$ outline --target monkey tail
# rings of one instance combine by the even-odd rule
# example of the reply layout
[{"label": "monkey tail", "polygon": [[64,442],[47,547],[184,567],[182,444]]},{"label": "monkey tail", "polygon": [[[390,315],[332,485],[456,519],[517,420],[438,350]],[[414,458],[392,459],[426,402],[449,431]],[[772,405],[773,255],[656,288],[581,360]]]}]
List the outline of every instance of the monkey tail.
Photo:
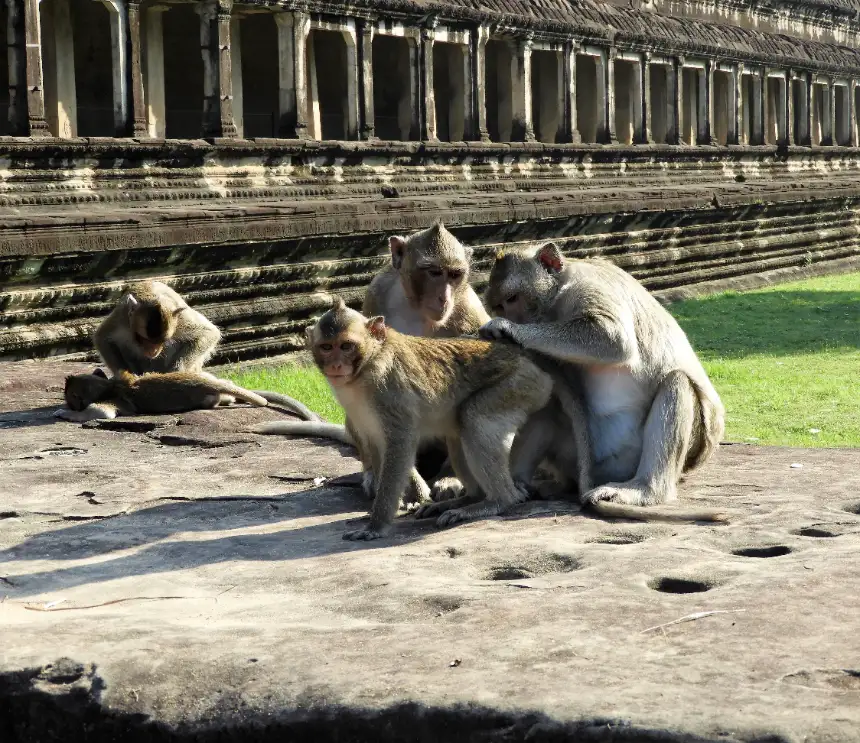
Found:
[{"label": "monkey tail", "polygon": [[729,521],[727,514],[721,512],[709,510],[678,510],[664,511],[654,507],[633,506],[607,501],[600,501],[587,504],[586,508],[606,518],[616,518],[649,522],[680,523],[694,523],[698,522],[717,523],[725,523]]},{"label": "monkey tail", "polygon": [[321,421],[320,417],[301,402],[289,396],[265,390],[255,390],[254,393],[265,399],[268,403],[280,406],[300,417],[304,421]]},{"label": "monkey tail", "polygon": [[259,424],[248,429],[254,433],[266,435],[287,435],[316,437],[333,439],[342,443],[354,446],[355,444],[344,426],[318,421],[276,421]]}]

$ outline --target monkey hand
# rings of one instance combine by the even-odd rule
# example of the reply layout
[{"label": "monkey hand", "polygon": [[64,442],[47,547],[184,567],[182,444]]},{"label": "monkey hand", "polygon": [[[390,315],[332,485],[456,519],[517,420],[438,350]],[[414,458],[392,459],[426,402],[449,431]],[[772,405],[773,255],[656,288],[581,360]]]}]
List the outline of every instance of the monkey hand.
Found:
[{"label": "monkey hand", "polygon": [[478,333],[481,338],[485,340],[496,341],[503,341],[517,343],[514,333],[514,324],[504,318],[494,318],[479,329]]}]

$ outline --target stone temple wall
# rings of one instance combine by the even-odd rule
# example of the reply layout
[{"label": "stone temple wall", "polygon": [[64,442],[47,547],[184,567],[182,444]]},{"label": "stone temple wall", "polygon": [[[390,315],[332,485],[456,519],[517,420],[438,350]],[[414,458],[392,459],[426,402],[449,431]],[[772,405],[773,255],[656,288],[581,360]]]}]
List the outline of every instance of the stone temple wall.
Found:
[{"label": "stone temple wall", "polygon": [[799,275],[860,268],[860,49],[850,45],[860,29],[860,2],[642,2],[639,7],[588,0],[473,0],[455,3],[402,0],[257,3],[64,0],[7,0],[0,21],[6,25],[7,53],[0,63],[0,113],[6,112],[0,143],[0,358],[86,353],[91,331],[132,279],[156,277],[173,285],[226,332],[219,362],[297,351],[303,328],[338,292],[355,305],[373,273],[386,263],[385,236],[426,227],[438,218],[475,249],[478,287],[496,247],[553,238],[572,256],[608,256],[664,298]]}]

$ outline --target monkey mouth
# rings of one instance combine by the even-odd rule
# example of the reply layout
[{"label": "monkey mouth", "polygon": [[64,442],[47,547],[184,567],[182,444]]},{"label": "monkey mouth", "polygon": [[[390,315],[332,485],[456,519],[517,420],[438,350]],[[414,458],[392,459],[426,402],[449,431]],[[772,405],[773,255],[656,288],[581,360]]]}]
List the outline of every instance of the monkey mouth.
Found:
[{"label": "monkey mouth", "polygon": [[153,359],[159,356],[164,346],[160,343],[155,343],[138,335],[137,340],[143,354],[148,358]]},{"label": "monkey mouth", "polygon": [[345,384],[351,379],[352,375],[351,373],[341,373],[335,374],[326,372],[325,375],[326,379],[333,385],[337,386]]}]

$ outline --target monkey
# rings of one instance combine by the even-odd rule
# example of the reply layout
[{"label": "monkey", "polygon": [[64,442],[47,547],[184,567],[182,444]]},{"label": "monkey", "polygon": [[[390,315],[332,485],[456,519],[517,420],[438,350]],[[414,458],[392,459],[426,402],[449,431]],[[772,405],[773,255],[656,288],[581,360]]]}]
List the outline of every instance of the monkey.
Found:
[{"label": "monkey", "polygon": [[[591,452],[591,477],[595,486],[580,495],[581,502],[603,515],[641,520],[695,521],[725,521],[725,515],[709,511],[671,514],[644,511],[638,507],[667,503],[677,499],[677,484],[683,474],[697,469],[711,457],[724,433],[724,409],[719,397],[681,327],[636,279],[610,262],[600,259],[566,260],[555,243],[497,254],[484,300],[496,317],[479,330],[480,337],[515,344],[530,354],[547,357],[581,375],[570,386],[580,385]],[[550,435],[544,428],[545,448],[552,454],[552,441],[563,441],[563,430]],[[539,458],[539,445],[530,459]]]},{"label": "monkey", "polygon": [[423,337],[455,337],[475,332],[490,319],[480,299],[469,283],[472,250],[464,245],[438,221],[433,226],[406,237],[394,235],[388,239],[392,264],[374,278],[368,287],[361,312],[366,316],[383,315],[386,319],[387,326],[406,334]]},{"label": "monkey", "polygon": [[219,329],[200,313],[190,308],[178,293],[162,282],[149,280],[131,286],[113,310],[94,332],[93,341],[98,353],[114,375],[124,370],[136,375],[152,372],[199,372],[213,354],[221,336]]},{"label": "monkey", "polygon": [[380,538],[389,530],[406,486],[422,487],[415,465],[417,450],[424,439],[444,439],[455,473],[469,491],[466,497],[424,506],[417,514],[422,517],[438,515],[437,525],[443,526],[495,514],[527,497],[527,490],[512,479],[509,468],[510,448],[517,431],[531,414],[546,406],[552,390],[552,378],[510,345],[471,339],[422,338],[403,334],[387,326],[382,316],[368,318],[338,300],[306,333],[306,344],[350,421],[351,429],[369,463],[369,477],[375,495],[367,528],[345,533],[347,540],[368,540]]},{"label": "monkey", "polygon": [[64,394],[67,407],[56,412],[55,416],[78,422],[95,419],[110,419],[123,415],[178,413],[232,404],[238,399],[263,408],[269,404],[264,397],[204,372],[148,373],[138,377],[122,370],[116,377],[108,378],[103,374],[79,374],[66,376]]},{"label": "monkey", "polygon": [[[401,333],[424,337],[454,337],[476,333],[490,318],[477,294],[468,282],[472,251],[447,230],[440,221],[431,226],[408,237],[392,236],[388,239],[392,263],[374,278],[367,289],[361,312],[367,317],[383,315],[387,326]],[[269,422],[252,429],[259,434],[320,436],[356,446],[364,465],[369,466],[350,430],[349,420],[344,426],[329,423]],[[450,464],[446,461],[440,466],[445,447],[438,442],[425,442],[419,456],[418,468],[434,482],[434,494],[445,492],[450,484]],[[370,488],[366,485],[364,491],[370,496]]]}]

